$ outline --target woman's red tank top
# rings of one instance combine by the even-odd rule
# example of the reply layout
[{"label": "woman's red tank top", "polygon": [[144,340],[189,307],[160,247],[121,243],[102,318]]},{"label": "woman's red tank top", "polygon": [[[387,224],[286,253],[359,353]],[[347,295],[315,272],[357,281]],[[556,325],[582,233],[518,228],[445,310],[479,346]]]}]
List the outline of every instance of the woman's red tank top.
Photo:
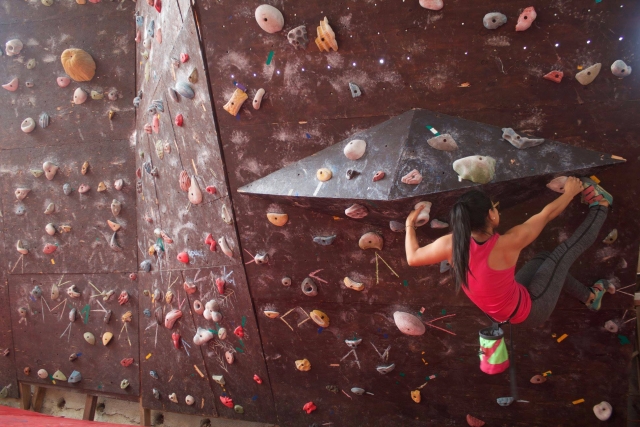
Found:
[{"label": "woman's red tank top", "polygon": [[469,259],[469,272],[467,276],[468,289],[464,285],[462,288],[469,298],[484,312],[496,321],[501,322],[507,321],[517,308],[517,312],[510,320],[514,324],[523,322],[530,313],[531,305],[531,300],[528,290],[522,285],[516,282],[514,275],[515,266],[504,270],[495,270],[489,267],[488,258],[499,237],[497,233],[480,245],[472,237],[470,242]]}]

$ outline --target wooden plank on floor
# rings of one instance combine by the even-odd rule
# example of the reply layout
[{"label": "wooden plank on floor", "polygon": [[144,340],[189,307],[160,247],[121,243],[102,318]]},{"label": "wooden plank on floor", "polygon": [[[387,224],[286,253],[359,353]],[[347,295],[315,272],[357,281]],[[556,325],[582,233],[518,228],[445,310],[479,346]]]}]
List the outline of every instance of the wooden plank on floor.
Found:
[{"label": "wooden plank on floor", "polygon": [[21,409],[26,410],[30,409],[31,397],[31,390],[30,385],[26,384],[20,383],[19,388],[20,386],[20,395]]},{"label": "wooden plank on floor", "polygon": [[94,419],[97,403],[97,396],[87,395],[85,399],[85,403],[83,415],[83,420],[93,421]]},{"label": "wooden plank on floor", "polygon": [[43,402],[46,390],[46,388],[36,386],[33,398],[32,411],[36,412],[40,412]]}]

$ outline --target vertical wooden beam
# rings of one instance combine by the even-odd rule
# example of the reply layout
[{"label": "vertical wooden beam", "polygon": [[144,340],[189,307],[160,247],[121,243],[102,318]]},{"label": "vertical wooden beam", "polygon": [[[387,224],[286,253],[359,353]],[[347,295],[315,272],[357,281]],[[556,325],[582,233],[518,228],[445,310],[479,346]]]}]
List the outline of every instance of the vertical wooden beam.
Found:
[{"label": "vertical wooden beam", "polygon": [[140,399],[140,425],[143,426],[151,426],[151,413],[150,409],[144,408],[142,405],[142,399]]},{"label": "vertical wooden beam", "polygon": [[32,411],[36,412],[40,412],[43,402],[45,394],[46,388],[36,386],[35,389],[34,397],[33,398]]},{"label": "vertical wooden beam", "polygon": [[22,383],[19,383],[20,394],[21,408],[21,409],[26,410],[30,409],[31,399],[31,389],[30,385]]},{"label": "vertical wooden beam", "polygon": [[97,403],[97,396],[86,395],[85,402],[83,417],[82,419],[85,420],[93,421],[94,419]]}]

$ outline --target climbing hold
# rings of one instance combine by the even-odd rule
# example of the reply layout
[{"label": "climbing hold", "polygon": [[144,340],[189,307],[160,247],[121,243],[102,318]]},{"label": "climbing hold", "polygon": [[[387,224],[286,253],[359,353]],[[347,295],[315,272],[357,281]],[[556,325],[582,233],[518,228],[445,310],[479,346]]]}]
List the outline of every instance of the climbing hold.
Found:
[{"label": "climbing hold", "polygon": [[177,256],[177,260],[185,264],[188,264],[189,262],[189,256],[187,252],[180,252]]},{"label": "climbing hold", "polygon": [[16,215],[20,215],[20,216],[25,214],[26,212],[26,210],[24,206],[20,205],[18,205],[15,210]]},{"label": "climbing hold", "polygon": [[225,351],[225,359],[228,364],[233,364],[235,360],[235,356],[234,355],[231,351],[227,351],[226,353]]},{"label": "climbing hold", "polygon": [[103,323],[108,324],[110,320],[112,314],[112,310],[107,310],[103,318]]},{"label": "climbing hold", "polygon": [[182,313],[179,309],[174,309],[167,313],[165,317],[164,326],[169,329],[173,329],[172,328],[177,320],[182,317]]},{"label": "climbing hold", "polygon": [[189,58],[189,55],[186,53],[181,53],[180,56],[180,61],[181,63],[185,63],[188,62]]},{"label": "climbing hold", "polygon": [[18,200],[22,200],[29,194],[30,190],[31,189],[23,188],[17,188],[14,193],[16,197]]},{"label": "climbing hold", "polygon": [[350,180],[354,178],[361,173],[352,169],[348,169],[346,172],[346,176],[348,180]]},{"label": "climbing hold", "polygon": [[120,294],[118,298],[118,302],[121,306],[122,305],[126,304],[129,300],[129,295],[127,291],[125,290],[123,290]]},{"label": "climbing hold", "polygon": [[442,134],[435,137],[428,139],[427,142],[430,146],[438,150],[445,151],[453,151],[457,150],[458,146],[453,137],[449,134]]},{"label": "climbing hold", "polygon": [[128,380],[127,379],[123,379],[120,384],[120,388],[124,390],[124,389],[128,388],[130,384]]},{"label": "climbing hold", "polygon": [[496,29],[503,25],[507,22],[507,18],[504,14],[496,12],[491,12],[493,13],[488,13],[484,16],[483,20],[483,24],[485,28],[492,30]]},{"label": "climbing hold", "polygon": [[361,91],[359,87],[355,83],[349,82],[349,88],[351,92],[352,97],[355,98],[361,96]]},{"label": "climbing hold", "polygon": [[188,295],[195,293],[197,290],[197,288],[195,284],[189,279],[188,279],[184,282],[183,287],[183,288]]},{"label": "climbing hold", "polygon": [[378,366],[376,369],[379,373],[384,375],[389,373],[395,369],[395,364],[389,364],[391,365],[382,366]]},{"label": "climbing hold", "polygon": [[121,228],[120,224],[117,223],[110,220],[107,220],[107,223],[112,230],[112,231],[116,232],[117,231]]},{"label": "climbing hold", "polygon": [[34,85],[33,81],[29,80],[28,79],[25,83],[25,85],[27,88],[31,88],[35,86]]},{"label": "climbing hold", "polygon": [[385,177],[385,172],[381,171],[379,171],[374,174],[373,179],[374,182],[381,180]]},{"label": "climbing hold", "polygon": [[174,89],[179,94],[183,97],[188,99],[192,99],[196,96],[195,95],[193,88],[187,83],[183,81],[178,81],[180,82],[177,82]]},{"label": "climbing hold", "polygon": [[229,100],[223,107],[223,109],[230,113],[232,116],[236,116],[242,105],[247,98],[248,100],[248,95],[241,89],[237,88],[234,92]]},{"label": "climbing hold", "polygon": [[150,376],[155,379],[159,379],[159,377],[156,371],[152,370],[150,372]]},{"label": "climbing hold", "polygon": [[314,310],[309,313],[310,318],[319,326],[325,328],[329,327],[330,323],[330,320],[328,316],[323,312],[319,310]]},{"label": "climbing hold", "polygon": [[24,307],[20,307],[18,310],[20,316],[24,318],[27,314],[27,309]]},{"label": "climbing hold", "polygon": [[43,248],[43,253],[47,254],[51,254],[55,252],[57,250],[57,246],[54,244],[45,244]]},{"label": "climbing hold", "polygon": [[72,308],[69,313],[68,317],[70,322],[75,322],[75,321],[77,317],[77,310],[76,308]]},{"label": "climbing hold", "polygon": [[115,179],[113,186],[116,190],[120,191],[122,188],[124,184],[124,183],[123,179],[117,179],[116,181]]},{"label": "climbing hold", "polygon": [[303,359],[299,360],[296,360],[295,363],[296,368],[300,371],[308,371],[311,369],[311,365],[309,360],[307,359]]},{"label": "climbing hold", "polygon": [[113,333],[109,332],[105,332],[102,337],[102,342],[105,347],[109,342],[110,342],[113,337]]},{"label": "climbing hold", "polygon": [[214,337],[213,333],[207,329],[202,328],[198,327],[195,335],[193,339],[194,344],[198,345],[199,346],[204,344],[213,339]]},{"label": "climbing hold", "polygon": [[233,257],[233,252],[231,248],[229,246],[224,236],[223,236],[218,239],[218,243],[220,246],[223,253],[229,257]]},{"label": "climbing hold", "polygon": [[89,81],[95,76],[96,65],[91,55],[82,49],[66,49],[61,56],[61,60],[64,70],[73,80],[81,82],[84,81]]},{"label": "climbing hold", "polygon": [[269,258],[268,254],[264,254],[258,253],[254,256],[254,262],[258,265],[260,265],[268,263]]},{"label": "climbing hold", "polygon": [[14,56],[19,54],[23,47],[23,43],[18,39],[13,39],[6,42],[5,47],[5,51],[8,57],[9,56]]},{"label": "climbing hold", "polygon": [[422,180],[422,176],[418,170],[415,169],[410,172],[401,178],[401,182],[405,183],[406,184],[415,185],[419,184]]},{"label": "climbing hold", "polygon": [[58,370],[52,375],[53,379],[61,381],[67,381],[67,377],[59,370]]},{"label": "climbing hold", "polygon": [[619,60],[615,60],[611,66],[611,70],[613,75],[617,77],[623,78],[631,74],[632,70],[633,69],[624,62],[625,61]]},{"label": "climbing hold", "polygon": [[382,250],[384,241],[382,237],[378,234],[374,232],[368,232],[363,235],[359,240],[359,247],[364,250],[369,249],[375,249]]},{"label": "climbing hold", "polygon": [[449,271],[451,269],[451,265],[450,264],[447,260],[444,260],[440,262],[439,272],[442,273]]},{"label": "climbing hold", "polygon": [[233,400],[230,397],[226,396],[220,396],[220,400],[226,407],[233,408],[234,406]]},{"label": "climbing hold", "polygon": [[338,387],[334,385],[327,385],[325,388],[329,391],[335,394],[336,394],[340,391]]},{"label": "climbing hold", "polygon": [[91,90],[90,95],[90,97],[94,100],[99,100],[103,99],[104,96],[103,93],[99,92],[95,90]]},{"label": "climbing hold", "polygon": [[420,212],[416,218],[415,226],[420,227],[428,223],[431,216],[429,216],[432,203],[427,201],[423,201],[418,203],[414,207],[415,210],[422,206],[424,208]]},{"label": "climbing hold", "polygon": [[309,40],[307,34],[307,30],[305,25],[301,25],[293,29],[288,32],[287,37],[289,43],[297,49],[300,48],[304,50],[307,48]]},{"label": "climbing hold", "polygon": [[180,188],[185,192],[189,191],[189,188],[191,184],[191,180],[187,172],[183,170],[181,172],[179,176],[179,180]]},{"label": "climbing hold", "polygon": [[118,216],[121,211],[121,210],[122,205],[121,202],[115,199],[113,199],[111,204],[111,208],[112,214],[116,217]]},{"label": "climbing hold", "polygon": [[308,402],[303,406],[303,410],[308,414],[309,414],[317,409],[316,405],[312,402]]},{"label": "climbing hold", "polygon": [[44,379],[48,378],[49,374],[48,373],[45,369],[41,369],[39,370],[38,370],[37,374],[39,378]]},{"label": "climbing hold", "polygon": [[198,72],[196,68],[194,68],[188,77],[188,81],[193,84],[197,83],[198,81]]},{"label": "climbing hold", "polygon": [[105,184],[102,180],[98,185],[97,190],[99,192],[103,192],[107,189]]},{"label": "climbing hold", "polygon": [[42,290],[41,290],[40,286],[37,285],[32,289],[31,294],[32,296],[36,298],[40,298],[42,294]]},{"label": "climbing hold", "polygon": [[133,364],[134,360],[133,358],[125,358],[120,361],[121,366],[126,367],[127,367]]},{"label": "climbing hold", "polygon": [[[218,322],[222,320],[222,316],[219,311],[219,303],[215,300],[209,300],[205,305],[203,313],[203,317],[208,320],[210,320],[214,322]],[[224,295],[224,288],[223,291],[220,295]]]},{"label": "climbing hold", "polygon": [[146,34],[148,38],[153,38],[155,34],[155,22],[154,20],[150,20],[150,21],[147,25]]},{"label": "climbing hold", "polygon": [[151,261],[149,260],[143,260],[140,264],[140,269],[146,272],[149,272],[151,269]]},{"label": "climbing hold", "polygon": [[[16,245],[16,249],[20,254],[25,255],[29,253],[28,249],[25,247],[22,241],[23,240],[18,240]],[[56,299],[54,298],[53,298],[51,299]]]},{"label": "climbing hold", "polygon": [[[185,398],[185,403],[190,406],[194,404],[195,403],[195,399],[193,396],[189,395],[188,394]],[[159,0],[156,0],[157,3],[159,3]]]},{"label": "climbing hold", "polygon": [[75,370],[69,376],[67,381],[70,383],[77,383],[81,381],[82,377],[80,372]]},{"label": "climbing hold", "polygon": [[46,208],[44,212],[45,216],[46,215],[52,214],[55,210],[55,204],[53,203],[49,203]]},{"label": "climbing hold", "polygon": [[266,317],[273,319],[278,318],[280,314],[279,312],[271,310],[264,310],[263,313],[264,313]]},{"label": "climbing hold", "polygon": [[83,104],[87,99],[87,93],[81,88],[77,88],[74,92],[73,99],[73,103],[77,105]]},{"label": "climbing hold", "polygon": [[262,384],[263,381],[262,380],[257,374],[254,374],[253,378],[256,383],[261,384]]},{"label": "climbing hold", "polygon": [[524,9],[520,15],[517,22],[515,29],[517,31],[524,31],[528,29],[536,18],[537,14],[533,6]]},{"label": "climbing hold", "polygon": [[122,252],[123,249],[120,246],[117,241],[117,234],[118,233],[114,232],[109,242],[109,245],[112,250],[116,252]]},{"label": "climbing hold", "polygon": [[35,178],[38,178],[44,174],[44,171],[35,169],[33,169],[30,171]]},{"label": "climbing hold", "polygon": [[270,223],[277,226],[281,227],[285,225],[288,221],[288,215],[286,214],[274,213],[267,213],[267,217]]},{"label": "climbing hold", "polygon": [[315,42],[321,52],[325,51],[328,52],[332,49],[337,52],[338,48],[338,45],[335,39],[335,34],[333,30],[329,24],[327,17],[324,17],[320,24],[317,28],[317,37],[315,40]]},{"label": "climbing hold", "polygon": [[560,83],[564,75],[562,71],[560,71],[554,70],[550,72],[543,76],[543,78],[557,83]]},{"label": "climbing hold", "polygon": [[343,150],[344,154],[348,159],[353,160],[357,160],[361,158],[364,154],[366,150],[366,141],[357,139],[351,141],[347,143]]},{"label": "climbing hold", "polygon": [[433,219],[430,223],[430,227],[435,229],[439,229],[448,228],[449,226],[449,224],[444,222],[437,219]]},{"label": "climbing hold", "polygon": [[174,296],[172,291],[170,290],[168,290],[165,295],[165,301],[167,304],[171,304],[172,301]]},{"label": "climbing hold", "polygon": [[545,376],[541,375],[537,374],[539,375],[534,375],[530,380],[531,383],[534,384],[539,384],[543,383],[547,381],[547,379]]},{"label": "climbing hold", "polygon": [[516,133],[513,129],[509,128],[502,128],[503,133],[502,138],[506,140],[511,143],[515,148],[523,149],[533,147],[541,144],[544,142],[544,138],[534,138],[522,137]]},{"label": "climbing hold", "polygon": [[159,132],[159,125],[160,127],[159,121],[159,117],[158,115],[154,115],[152,119],[152,129],[153,133],[158,134]]},{"label": "climbing hold", "polygon": [[292,284],[292,282],[291,278],[287,277],[283,277],[281,281],[283,286],[288,287]]},{"label": "climbing hold", "polygon": [[83,336],[85,340],[88,344],[93,345],[95,344],[95,339],[94,335],[90,332],[85,332],[83,335]]},{"label": "climbing hold", "polygon": [[420,0],[419,3],[423,8],[431,10],[439,10],[443,8],[443,0]]},{"label": "climbing hold", "polygon": [[204,307],[200,301],[199,300],[195,300],[193,304],[193,309],[196,314],[201,315],[202,315],[204,311]]},{"label": "climbing hold", "polygon": [[191,203],[195,205],[202,203],[203,197],[202,193],[197,182],[196,178],[194,177],[195,178],[191,180],[191,185],[189,186],[188,193],[188,198],[190,202]]},{"label": "climbing hold", "polygon": [[25,118],[21,123],[21,129],[24,133],[28,133],[32,132],[35,128],[36,124],[34,120],[31,118]]},{"label": "climbing hold", "polygon": [[168,399],[174,403],[178,403],[178,399],[176,393],[171,393],[168,397],[170,398]]},{"label": "climbing hold", "polygon": [[494,178],[496,160],[488,156],[475,155],[459,159],[453,162],[453,169],[459,176],[459,181],[466,179],[476,183],[485,184],[489,182]]},{"label": "climbing hold", "polygon": [[317,170],[316,177],[317,179],[322,182],[326,182],[332,178],[332,172],[327,168],[322,168]]},{"label": "climbing hold", "polygon": [[70,83],[71,79],[68,77],[62,76],[64,77],[58,77],[56,80],[57,83],[59,87],[63,88],[68,86]]},{"label": "climbing hold", "polygon": [[301,285],[302,292],[307,296],[315,296],[318,294],[317,287],[314,281],[310,277],[306,277],[308,278],[305,278]]},{"label": "climbing hold", "polygon": [[327,246],[332,244],[335,240],[337,236],[338,235],[331,235],[329,236],[317,236],[313,237],[313,241],[318,244],[320,245]]},{"label": "climbing hold", "polygon": [[255,18],[257,22],[261,29],[269,33],[275,33],[281,31],[284,25],[284,18],[281,12],[276,8],[267,4],[262,4],[256,8],[255,13]]},{"label": "climbing hold", "polygon": [[223,376],[221,375],[212,375],[212,379],[218,384],[222,386],[224,386],[226,383]]},{"label": "climbing hold", "polygon": [[[173,332],[172,335],[172,339],[174,347],[179,350],[180,349],[180,345],[181,335],[177,332]],[[195,343],[195,339],[194,337],[194,341]]]},{"label": "climbing hold", "polygon": [[564,176],[560,176],[555,178],[546,185],[548,188],[556,192],[560,193],[564,193],[564,185],[565,185],[568,178],[568,177]]},{"label": "climbing hold", "polygon": [[359,219],[366,217],[368,214],[368,209],[364,206],[357,204],[353,204],[353,205],[346,209],[345,211],[345,215],[352,218]]},{"label": "climbing hold", "polygon": [[13,91],[12,92],[17,90],[19,85],[19,79],[16,77],[9,82],[9,83],[2,85],[3,88],[9,91]]},{"label": "climbing hold", "polygon": [[262,100],[265,93],[265,89],[261,88],[256,92],[256,94],[253,100],[253,108],[256,110],[260,109],[261,103]]},{"label": "climbing hold", "polygon": [[612,320],[608,320],[605,324],[604,326],[606,330],[612,333],[616,333],[620,330],[619,329],[618,323]]},{"label": "climbing hold", "polygon": [[69,361],[75,361],[78,357],[78,353],[73,353],[68,357]]},{"label": "climbing hold", "polygon": [[212,251],[212,252],[216,250],[216,242],[213,237],[210,233],[206,236],[205,240],[205,244],[209,245],[210,251]]},{"label": "climbing hold", "polygon": [[225,328],[220,328],[218,331],[218,338],[221,340],[225,340],[227,336],[227,332]]},{"label": "climbing hold", "polygon": [[159,391],[155,388],[152,389],[152,393],[154,397],[154,398],[159,400],[160,399],[160,395]]},{"label": "climbing hold", "polygon": [[609,245],[615,242],[618,236],[618,232],[617,229],[613,229],[612,231],[608,233],[608,234],[602,242]]},{"label": "climbing hold", "polygon": [[181,114],[177,114],[175,118],[174,122],[176,126],[181,127],[183,126],[183,115]]},{"label": "climbing hold", "polygon": [[414,402],[419,403],[421,402],[421,394],[419,389],[411,391],[411,397]]},{"label": "climbing hold", "polygon": [[611,417],[612,413],[612,407],[608,402],[604,401],[603,401],[593,407],[593,410],[595,415],[598,419],[602,421],[606,421]]},{"label": "climbing hold", "polygon": [[353,290],[360,291],[364,290],[364,284],[353,280],[346,276],[343,280],[346,287]]},{"label": "climbing hold", "polygon": [[39,117],[39,124],[43,129],[48,127],[49,125],[50,118],[48,114],[46,112],[42,112]]},{"label": "climbing hold", "polygon": [[357,395],[364,395],[365,391],[364,389],[357,387],[353,387],[352,389],[351,387],[351,392]]},{"label": "climbing hold", "polygon": [[466,420],[469,426],[474,427],[481,427],[485,425],[485,422],[468,414],[467,413]]},{"label": "climbing hold", "polygon": [[393,317],[394,317],[394,321],[399,330],[406,335],[417,336],[423,335],[425,332],[425,326],[419,318],[409,313],[399,311],[395,311]]},{"label": "climbing hold", "polygon": [[[216,287],[218,291],[219,294],[224,294],[225,290],[225,286],[226,282],[222,277],[218,277],[215,281]],[[218,308],[214,309],[217,310],[217,309]]]},{"label": "climbing hold", "polygon": [[224,205],[223,203],[221,210],[221,217],[225,223],[230,225],[231,224],[233,223],[233,219],[228,210],[225,203]]},{"label": "climbing hold", "polygon": [[585,85],[592,83],[599,73],[601,69],[601,63],[597,63],[584,69],[575,75],[576,80],[578,80],[580,84]]}]

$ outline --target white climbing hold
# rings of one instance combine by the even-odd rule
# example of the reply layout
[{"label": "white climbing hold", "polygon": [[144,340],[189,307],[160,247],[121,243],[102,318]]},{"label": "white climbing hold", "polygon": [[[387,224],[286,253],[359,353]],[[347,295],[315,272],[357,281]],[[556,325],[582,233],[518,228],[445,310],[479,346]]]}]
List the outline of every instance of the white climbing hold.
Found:
[{"label": "white climbing hold", "polygon": [[255,11],[255,18],[257,22],[261,29],[269,33],[275,33],[282,30],[284,23],[284,18],[281,12],[276,8],[268,4],[264,4],[257,7]]},{"label": "white climbing hold", "polygon": [[253,107],[256,111],[260,109],[262,100],[265,93],[265,91],[262,87],[256,93],[253,100]]},{"label": "white climbing hold", "polygon": [[576,80],[578,80],[580,84],[585,85],[592,83],[599,73],[601,69],[601,63],[597,63],[581,71],[575,75]]},{"label": "white climbing hold", "polygon": [[593,410],[595,415],[598,419],[602,421],[606,421],[611,417],[612,413],[612,405],[605,401],[603,401],[593,407]]},{"label": "white climbing hold", "polygon": [[366,150],[366,142],[363,140],[357,139],[351,141],[347,143],[344,149],[344,153],[347,158],[351,160],[357,160],[361,158],[364,154]]},{"label": "white climbing hold", "polygon": [[369,249],[375,249],[382,250],[384,242],[383,238],[378,234],[374,232],[368,232],[363,235],[359,240],[359,247],[364,250]]},{"label": "white climbing hold", "polygon": [[544,142],[544,138],[534,138],[522,137],[515,132],[512,128],[502,128],[503,133],[502,138],[509,142],[515,147],[519,149],[524,149],[540,145]]},{"label": "white climbing hold", "polygon": [[424,334],[426,329],[425,326],[420,319],[413,315],[409,313],[397,311],[393,315],[395,324],[401,332],[407,335],[418,336]]},{"label": "white climbing hold", "polygon": [[420,6],[426,9],[433,10],[439,10],[443,8],[443,0],[419,0],[419,2]]},{"label": "white climbing hold", "polygon": [[432,203],[427,201],[423,201],[418,203],[414,207],[415,210],[422,206],[423,208],[419,213],[416,219],[415,226],[420,227],[428,223],[430,218],[430,211]]},{"label": "white climbing hold", "polygon": [[623,78],[631,74],[632,70],[633,69],[624,62],[625,61],[619,60],[615,60],[611,66],[611,70],[613,75],[617,77]]},{"label": "white climbing hold", "polygon": [[435,137],[429,139],[427,142],[430,146],[438,150],[445,151],[453,151],[457,150],[458,146],[456,142],[450,134],[442,134]]},{"label": "white climbing hold", "polygon": [[459,159],[453,162],[453,169],[459,176],[459,181],[465,179],[476,183],[485,184],[489,182],[494,178],[496,161],[492,157],[479,155],[475,155]]}]

